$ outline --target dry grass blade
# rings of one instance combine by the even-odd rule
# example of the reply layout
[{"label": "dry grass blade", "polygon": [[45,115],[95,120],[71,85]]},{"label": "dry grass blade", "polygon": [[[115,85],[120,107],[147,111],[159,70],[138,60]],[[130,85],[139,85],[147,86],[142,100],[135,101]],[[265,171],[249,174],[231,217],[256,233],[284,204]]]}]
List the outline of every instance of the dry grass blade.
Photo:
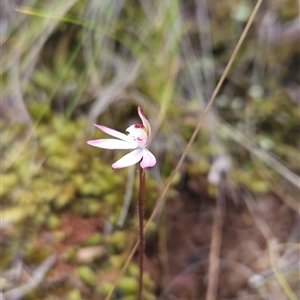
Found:
[{"label": "dry grass blade", "polygon": [[11,300],[19,299],[23,298],[23,296],[31,291],[41,283],[43,279],[46,274],[52,267],[56,261],[56,255],[52,254],[39,266],[37,267],[32,276],[28,282],[21,286],[8,291],[3,294],[4,298],[4,299]]},{"label": "dry grass blade", "polygon": [[274,274],[277,280],[285,294],[287,295],[290,300],[297,300],[298,298],[295,294],[288,282],[287,280],[281,271],[277,266],[277,262],[279,257],[278,248],[278,243],[276,239],[271,239],[268,244],[269,252],[269,257],[270,263],[274,272]]},{"label": "dry grass blade", "polygon": [[219,275],[219,267],[220,255],[222,240],[222,231],[223,225],[224,207],[225,201],[224,196],[224,192],[220,185],[216,198],[216,206],[214,216],[212,232],[212,237],[210,251],[209,259],[208,282],[208,286],[206,296],[206,300],[212,300],[217,299],[217,294]]},{"label": "dry grass blade", "polygon": [[224,133],[237,142],[245,147],[249,151],[253,154],[258,157],[282,176],[287,180],[294,185],[299,188],[300,180],[299,176],[295,174],[282,164],[274,157],[269,153],[259,148],[250,140],[244,135],[240,132],[228,124],[223,126],[222,131],[223,129]]},{"label": "dry grass blade", "polygon": [[128,213],[129,208],[131,199],[132,198],[132,194],[134,183],[135,168],[132,166],[128,168],[128,172],[127,179],[126,187],[124,196],[123,205],[117,222],[117,226],[122,227],[123,227],[125,219]]},{"label": "dry grass blade", "polygon": [[[258,10],[261,6],[262,0],[258,0],[247,23],[235,48],[224,71],[210,99],[189,141],[175,169],[172,173],[159,199],[157,204],[145,226],[145,232],[149,228],[150,224],[163,204],[165,198],[175,176],[181,167],[185,158],[189,151],[202,125],[205,118],[213,104],[216,97],[227,75],[238,52],[243,42],[256,15]],[[126,261],[122,269],[117,277],[113,287],[105,299],[108,300],[110,299],[116,286],[118,281],[122,276],[129,264],[138,246],[138,241],[133,248]]]},{"label": "dry grass blade", "polygon": [[268,247],[269,257],[269,261],[275,276],[282,290],[282,292],[277,284],[275,287],[280,289],[275,293],[279,295],[282,294],[282,296],[278,296],[277,300],[280,299],[284,296],[283,291],[287,295],[290,300],[296,300],[297,297],[279,268],[278,269],[277,263],[279,259],[279,244],[277,240],[274,236],[272,231],[260,212],[257,204],[250,194],[245,196],[245,203],[253,218],[256,224],[267,243]]},{"label": "dry grass blade", "polygon": [[300,214],[299,205],[299,201],[289,194],[289,192],[279,184],[277,180],[272,176],[270,171],[265,168],[261,168],[260,161],[253,160],[255,164],[257,167],[258,172],[262,178],[266,181],[270,182],[272,186],[272,191],[288,206],[297,213]]}]

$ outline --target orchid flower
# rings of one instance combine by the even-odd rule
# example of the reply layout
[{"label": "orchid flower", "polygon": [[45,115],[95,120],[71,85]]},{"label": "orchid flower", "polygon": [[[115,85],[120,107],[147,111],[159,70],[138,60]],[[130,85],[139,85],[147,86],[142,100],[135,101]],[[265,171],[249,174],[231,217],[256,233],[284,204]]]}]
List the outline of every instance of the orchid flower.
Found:
[{"label": "orchid flower", "polygon": [[142,110],[141,107],[138,107],[138,113],[142,121],[142,124],[136,124],[132,125],[126,129],[128,135],[102,125],[93,124],[98,128],[104,132],[118,139],[103,139],[93,140],[86,142],[90,145],[101,148],[108,149],[136,149],[131,152],[127,154],[120,159],[112,165],[112,169],[117,169],[127,167],[135,164],[141,161],[140,165],[142,169],[152,167],[156,164],[156,159],[154,155],[147,149],[148,143],[150,139],[151,133],[151,127]]}]

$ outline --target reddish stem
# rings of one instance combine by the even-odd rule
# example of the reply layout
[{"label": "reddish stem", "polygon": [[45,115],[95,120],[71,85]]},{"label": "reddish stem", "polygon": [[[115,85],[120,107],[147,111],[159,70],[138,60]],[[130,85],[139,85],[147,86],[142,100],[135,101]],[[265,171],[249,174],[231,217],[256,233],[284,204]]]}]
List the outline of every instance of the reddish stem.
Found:
[{"label": "reddish stem", "polygon": [[139,227],[139,283],[138,300],[141,300],[142,295],[143,283],[143,268],[144,248],[145,247],[144,234],[143,222],[144,220],[144,200],[145,178],[145,174],[144,169],[140,167],[139,172],[139,180],[138,203]]}]

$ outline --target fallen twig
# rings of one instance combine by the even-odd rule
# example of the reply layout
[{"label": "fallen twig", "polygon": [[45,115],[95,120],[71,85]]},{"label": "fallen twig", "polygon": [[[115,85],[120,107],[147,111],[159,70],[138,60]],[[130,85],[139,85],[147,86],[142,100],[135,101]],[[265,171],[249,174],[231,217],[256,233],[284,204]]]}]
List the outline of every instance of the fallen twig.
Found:
[{"label": "fallen twig", "polygon": [[40,266],[36,268],[30,280],[23,285],[19,287],[10,290],[2,294],[2,296],[0,293],[1,299],[3,298],[5,300],[15,300],[20,298],[32,290],[40,284],[44,278],[45,274],[49,271],[56,261],[56,255],[54,254],[50,256],[40,265]]}]

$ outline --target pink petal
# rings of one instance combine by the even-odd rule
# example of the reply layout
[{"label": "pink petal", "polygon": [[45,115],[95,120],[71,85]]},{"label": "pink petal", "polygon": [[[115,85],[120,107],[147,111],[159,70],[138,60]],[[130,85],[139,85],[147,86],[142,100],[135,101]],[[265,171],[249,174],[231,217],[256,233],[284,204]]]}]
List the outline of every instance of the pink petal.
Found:
[{"label": "pink petal", "polygon": [[140,164],[140,165],[144,170],[144,168],[153,167],[156,163],[156,159],[154,155],[146,148],[143,148],[143,158]]},{"label": "pink petal", "polygon": [[115,130],[102,125],[93,124],[95,125],[93,126],[95,126],[104,132],[110,135],[120,139],[124,141],[129,141],[129,143],[132,139],[129,136],[125,134]]},{"label": "pink petal", "polygon": [[120,159],[112,165],[113,170],[114,169],[117,169],[127,167],[131,165],[135,164],[140,161],[143,155],[143,149],[139,148],[127,154]]},{"label": "pink petal", "polygon": [[141,107],[139,105],[138,107],[138,113],[141,119],[144,126],[146,127],[148,135],[148,138],[150,138],[151,134],[151,128],[150,124],[146,118]]},{"label": "pink petal", "polygon": [[120,140],[114,139],[99,139],[97,140],[91,140],[86,143],[88,144],[97,147],[107,149],[133,149],[137,148],[137,143],[134,141],[128,142]]}]

